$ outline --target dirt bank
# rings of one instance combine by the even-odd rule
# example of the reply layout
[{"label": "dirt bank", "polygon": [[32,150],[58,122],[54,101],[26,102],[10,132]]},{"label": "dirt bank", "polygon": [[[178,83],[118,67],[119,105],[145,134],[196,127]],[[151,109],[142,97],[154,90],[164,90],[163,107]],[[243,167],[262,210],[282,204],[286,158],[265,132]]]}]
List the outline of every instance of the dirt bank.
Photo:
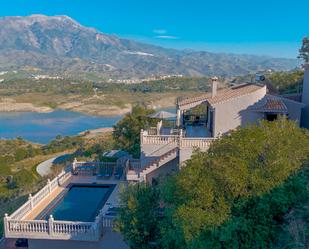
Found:
[{"label": "dirt bank", "polygon": [[54,110],[52,108],[45,106],[36,106],[31,103],[18,103],[14,101],[16,100],[5,98],[7,99],[0,99],[0,112],[37,112],[46,113],[51,112]]}]

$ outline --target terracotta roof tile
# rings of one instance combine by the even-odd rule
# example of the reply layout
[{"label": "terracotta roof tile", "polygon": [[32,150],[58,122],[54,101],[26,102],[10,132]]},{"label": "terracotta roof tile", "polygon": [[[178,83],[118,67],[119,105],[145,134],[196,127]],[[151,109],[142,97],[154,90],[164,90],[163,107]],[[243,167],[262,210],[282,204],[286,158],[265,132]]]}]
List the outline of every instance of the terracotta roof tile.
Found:
[{"label": "terracotta roof tile", "polygon": [[277,112],[286,113],[288,110],[282,99],[269,95],[265,97],[262,104],[255,108],[253,108],[257,111],[262,112]]},{"label": "terracotta roof tile", "polygon": [[218,90],[217,95],[213,98],[211,97],[211,93],[207,93],[193,98],[187,98],[180,101],[177,103],[181,106],[188,104],[190,104],[201,101],[205,100],[206,101],[211,105],[213,105],[232,99],[236,98],[240,96],[246,95],[256,91],[260,89],[265,86],[263,86],[249,83],[245,83],[247,84],[244,84],[233,87],[226,89]]}]

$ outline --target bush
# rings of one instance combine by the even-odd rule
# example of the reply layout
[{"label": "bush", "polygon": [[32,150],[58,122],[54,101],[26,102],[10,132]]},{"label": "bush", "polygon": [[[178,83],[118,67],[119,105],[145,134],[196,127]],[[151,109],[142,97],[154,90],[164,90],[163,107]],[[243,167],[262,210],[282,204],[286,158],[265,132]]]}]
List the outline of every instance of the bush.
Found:
[{"label": "bush", "polygon": [[26,169],[22,169],[22,170],[18,172],[13,176],[13,180],[9,185],[8,187],[11,188],[18,188],[29,189],[34,180],[34,178],[32,174],[27,170]]},{"label": "bush", "polygon": [[[285,214],[294,206],[307,198],[305,176],[301,174],[294,176],[299,172],[309,153],[309,138],[308,131],[299,128],[296,123],[283,119],[272,122],[263,121],[258,125],[252,125],[238,130],[217,140],[212,144],[207,152],[196,152],[181,171],[173,176],[161,181],[158,187],[136,187],[128,190],[128,198],[123,199],[123,210],[120,217],[120,227],[126,239],[130,245],[138,245],[142,248],[197,249],[220,248],[270,248],[276,239]],[[148,218],[151,222],[157,209],[158,203],[164,203],[164,218],[148,224]],[[155,241],[149,240],[148,231],[153,231]],[[149,193],[157,193],[156,199]],[[144,238],[145,244],[139,244]],[[146,223],[142,216],[147,217]],[[144,206],[143,211],[138,208]]]},{"label": "bush", "polygon": [[123,119],[118,122],[114,127],[113,136],[116,143],[116,147],[132,154],[136,158],[140,158],[140,131],[150,125],[154,125],[156,120],[148,118],[146,116],[154,112],[154,110],[150,110],[145,108],[141,106],[134,106],[131,113],[125,115]]}]

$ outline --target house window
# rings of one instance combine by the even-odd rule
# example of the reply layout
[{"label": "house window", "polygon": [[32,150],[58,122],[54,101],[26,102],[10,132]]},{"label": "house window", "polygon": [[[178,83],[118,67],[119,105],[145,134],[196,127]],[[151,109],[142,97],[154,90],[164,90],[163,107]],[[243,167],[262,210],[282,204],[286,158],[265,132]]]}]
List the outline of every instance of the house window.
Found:
[{"label": "house window", "polygon": [[273,121],[277,120],[278,116],[278,114],[272,113],[266,113],[265,115],[265,119],[268,121]]}]

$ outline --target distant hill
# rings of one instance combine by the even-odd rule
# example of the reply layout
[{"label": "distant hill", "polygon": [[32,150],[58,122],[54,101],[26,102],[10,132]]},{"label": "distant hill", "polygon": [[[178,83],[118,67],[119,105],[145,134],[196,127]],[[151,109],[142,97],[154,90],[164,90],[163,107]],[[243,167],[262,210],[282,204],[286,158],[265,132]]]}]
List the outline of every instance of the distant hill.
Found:
[{"label": "distant hill", "polygon": [[242,75],[261,70],[269,69],[278,70],[289,70],[297,67],[297,60],[266,57],[265,56],[243,55],[203,52],[169,49],[125,39],[112,35],[107,35],[92,28],[85,27],[69,17],[65,16],[55,16],[33,15],[24,17],[5,17],[0,20],[0,70],[17,70],[26,67],[34,67],[50,73],[60,73],[66,75],[92,74],[109,78],[120,78],[145,77],[153,75],[181,74],[187,76],[215,75],[226,76]]}]

